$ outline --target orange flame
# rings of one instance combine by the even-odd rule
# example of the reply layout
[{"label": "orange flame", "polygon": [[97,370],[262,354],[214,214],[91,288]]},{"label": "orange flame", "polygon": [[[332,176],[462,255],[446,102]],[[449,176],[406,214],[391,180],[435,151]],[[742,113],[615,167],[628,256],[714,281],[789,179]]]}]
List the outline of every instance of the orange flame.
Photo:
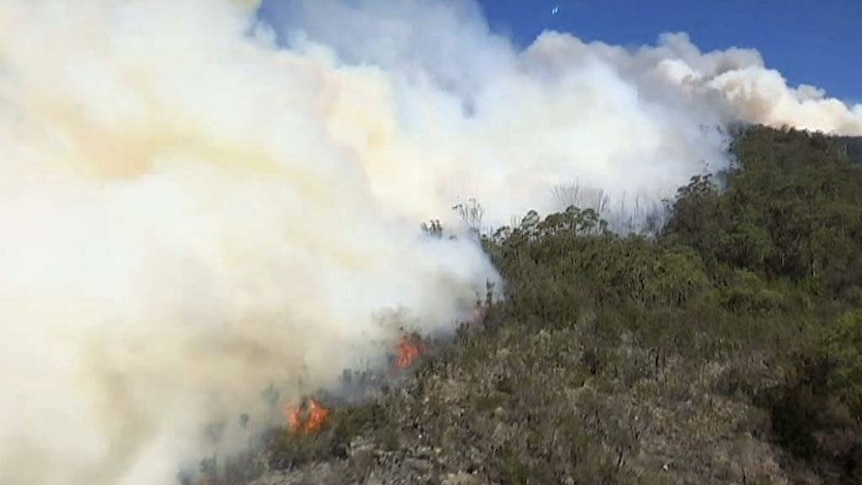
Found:
[{"label": "orange flame", "polygon": [[416,339],[404,336],[398,346],[396,364],[401,369],[406,369],[410,367],[421,357],[424,352],[424,348]]},{"label": "orange flame", "polygon": [[289,429],[292,431],[296,431],[300,427],[301,419],[301,408],[295,401],[285,404],[284,409],[284,413],[288,423]]},{"label": "orange flame", "polygon": [[324,407],[315,400],[310,400],[309,407],[308,420],[305,429],[306,433],[315,433],[320,430],[327,420],[331,411]]},{"label": "orange flame", "polygon": [[291,432],[300,432],[306,434],[313,434],[319,431],[325,424],[331,412],[317,401],[313,399],[309,399],[305,407],[294,401],[287,403],[284,407],[284,412]]}]

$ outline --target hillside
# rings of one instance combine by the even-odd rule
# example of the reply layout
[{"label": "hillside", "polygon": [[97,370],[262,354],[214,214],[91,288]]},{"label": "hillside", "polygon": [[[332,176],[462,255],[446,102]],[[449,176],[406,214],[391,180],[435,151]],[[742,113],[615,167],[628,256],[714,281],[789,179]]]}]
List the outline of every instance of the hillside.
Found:
[{"label": "hillside", "polygon": [[563,484],[626,483],[862,483],[862,188],[862,167],[852,161],[846,142],[817,134],[757,127],[741,131],[732,146],[740,165],[731,172],[692,179],[670,204],[669,223],[653,238],[610,234],[595,213],[574,208],[543,218],[529,213],[517,227],[504,228],[484,238],[483,244],[508,283],[506,301],[485,301],[483,322],[464,324],[454,339],[425,342],[425,356],[404,382],[374,386],[366,399],[352,405],[320,395],[332,412],[318,433],[305,434],[276,429],[260,448],[228,464],[203,463],[207,483],[251,483],[262,485],[313,483]]},{"label": "hillside", "polygon": [[838,137],[837,142],[845,147],[846,152],[849,157],[858,163],[862,163],[862,137]]}]

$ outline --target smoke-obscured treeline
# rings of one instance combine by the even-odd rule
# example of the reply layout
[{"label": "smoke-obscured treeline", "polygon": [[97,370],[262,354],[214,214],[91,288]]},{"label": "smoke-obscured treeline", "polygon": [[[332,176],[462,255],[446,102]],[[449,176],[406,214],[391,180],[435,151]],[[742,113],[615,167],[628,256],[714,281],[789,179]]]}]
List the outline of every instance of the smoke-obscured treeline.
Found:
[{"label": "smoke-obscured treeline", "polygon": [[454,341],[432,343],[430,354],[412,380],[403,387],[382,389],[377,397],[358,407],[338,408],[321,435],[298,437],[279,431],[254,463],[240,462],[232,469],[248,478],[268,469],[258,483],[446,483],[450,484],[657,483],[858,483],[862,478],[862,228],[862,167],[848,156],[848,141],[817,134],[755,127],[741,132],[732,145],[739,167],[714,177],[723,183],[721,191],[709,177],[698,177],[679,190],[665,227],[655,238],[613,235],[593,211],[574,208],[543,218],[530,214],[517,225],[484,236],[484,247],[507,280],[507,299],[489,305],[482,325],[464,325]]}]

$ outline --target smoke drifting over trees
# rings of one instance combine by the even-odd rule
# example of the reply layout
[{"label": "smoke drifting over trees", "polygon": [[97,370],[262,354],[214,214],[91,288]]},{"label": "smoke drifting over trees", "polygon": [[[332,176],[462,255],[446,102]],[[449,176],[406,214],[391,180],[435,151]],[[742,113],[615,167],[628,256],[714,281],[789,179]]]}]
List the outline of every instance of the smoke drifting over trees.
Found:
[{"label": "smoke drifting over trees", "polygon": [[419,222],[445,216],[449,228],[458,220],[451,207],[472,198],[484,206],[483,223],[494,228],[533,208],[543,213],[562,208],[558,187],[577,186],[579,194],[605,194],[609,220],[624,218],[633,202],[653,208],[693,175],[729,167],[727,127],[735,121],[798,126],[849,135],[862,133],[860,107],[848,107],[810,87],[791,88],[750,49],[702,53],[682,34],[663,36],[657,45],[630,51],[548,31],[522,52],[489,31],[477,7],[469,2],[300,1],[259,4],[248,0],[128,1],[116,0],[0,0],[0,269],[0,383],[9,399],[0,401],[0,482],[38,485],[68,483],[148,485],[173,481],[178,465],[204,451],[203,424],[247,412],[262,416],[260,391],[272,384],[289,394],[334,384],[342,368],[377,358],[401,335],[383,314],[401,312],[400,323],[427,332],[446,329],[470,315],[472,302],[490,280],[503,287],[496,269],[473,238],[428,238],[419,233]]}]

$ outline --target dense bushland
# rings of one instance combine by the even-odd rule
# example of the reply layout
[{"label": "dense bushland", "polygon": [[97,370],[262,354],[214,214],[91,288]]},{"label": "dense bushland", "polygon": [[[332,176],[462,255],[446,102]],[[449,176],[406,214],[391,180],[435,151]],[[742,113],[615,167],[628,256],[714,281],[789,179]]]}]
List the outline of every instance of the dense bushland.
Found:
[{"label": "dense bushland", "polygon": [[[797,131],[752,127],[738,132],[732,147],[739,165],[727,172],[693,178],[668,204],[668,222],[659,233],[624,236],[611,233],[595,211],[572,208],[543,218],[531,212],[517,225],[482,236],[483,245],[507,281],[506,300],[488,301],[483,324],[465,324],[453,340],[428,343],[429,354],[405,385],[384,387],[361,405],[336,407],[327,428],[312,437],[276,431],[254,463],[265,472],[258,483],[535,483],[862,483],[862,168],[856,159],[859,141]],[[425,228],[440,234],[436,222]]]}]

